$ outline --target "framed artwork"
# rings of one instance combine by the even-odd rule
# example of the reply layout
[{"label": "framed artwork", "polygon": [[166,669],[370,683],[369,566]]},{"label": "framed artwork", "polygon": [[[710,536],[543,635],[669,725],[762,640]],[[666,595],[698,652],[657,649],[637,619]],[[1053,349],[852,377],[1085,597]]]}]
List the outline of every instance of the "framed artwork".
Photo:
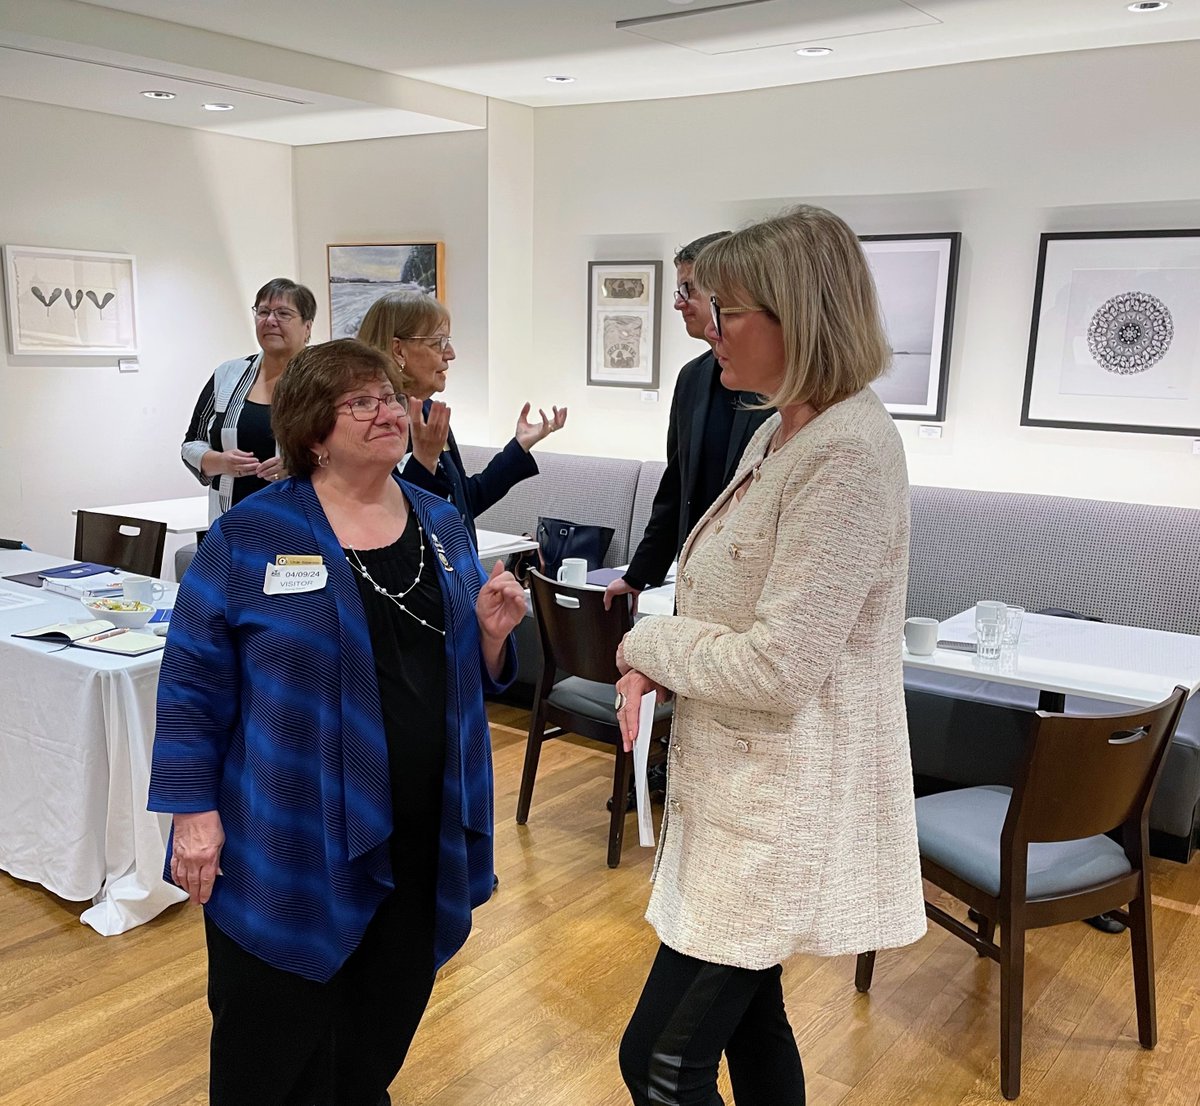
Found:
[{"label": "framed artwork", "polygon": [[11,352],[15,355],[55,356],[60,355],[130,356],[138,353],[135,258],[131,255],[6,244],[4,251],[7,322]]},{"label": "framed artwork", "polygon": [[1200,436],[1200,230],[1041,234],[1021,421],[1021,425]]},{"label": "framed artwork", "polygon": [[394,243],[332,244],[327,246],[331,339],[355,337],[367,309],[379,298],[387,293],[405,290],[426,292],[445,303],[444,242]]},{"label": "framed artwork", "polygon": [[656,390],[659,382],[659,347],[661,323],[660,289],[662,261],[596,261],[588,263],[589,285],[588,309],[589,316],[587,384]]},{"label": "framed artwork", "polygon": [[894,418],[942,421],[945,416],[950,351],[961,235],[957,232],[910,235],[873,235],[859,236],[874,278],[892,356],[888,370],[871,385]]}]

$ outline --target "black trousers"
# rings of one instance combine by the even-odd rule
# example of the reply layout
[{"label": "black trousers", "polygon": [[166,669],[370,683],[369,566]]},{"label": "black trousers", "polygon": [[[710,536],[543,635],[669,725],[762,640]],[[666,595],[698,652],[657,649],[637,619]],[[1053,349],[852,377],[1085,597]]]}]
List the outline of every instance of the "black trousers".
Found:
[{"label": "black trousers", "polygon": [[210,1106],[378,1106],[402,1065],[434,985],[431,902],[429,927],[412,927],[413,903],[394,892],[381,905],[358,947],[328,983],[318,983],[270,965],[241,948],[206,917],[209,970],[208,1000],[213,1019],[210,1059]]},{"label": "black trousers", "polygon": [[780,965],[762,971],[736,968],[695,959],[661,945],[620,1048],[620,1067],[635,1106],[724,1106],[716,1085],[721,1052],[726,1055],[736,1106],[803,1106],[806,1100],[800,1055],[784,1009]]}]

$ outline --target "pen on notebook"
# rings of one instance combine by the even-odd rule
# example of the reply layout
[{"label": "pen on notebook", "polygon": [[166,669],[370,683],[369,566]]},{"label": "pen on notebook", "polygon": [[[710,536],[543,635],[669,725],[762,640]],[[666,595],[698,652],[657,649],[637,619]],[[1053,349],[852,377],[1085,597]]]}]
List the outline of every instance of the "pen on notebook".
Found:
[{"label": "pen on notebook", "polygon": [[118,628],[93,637],[88,640],[95,642],[103,641],[128,632],[126,628]]}]

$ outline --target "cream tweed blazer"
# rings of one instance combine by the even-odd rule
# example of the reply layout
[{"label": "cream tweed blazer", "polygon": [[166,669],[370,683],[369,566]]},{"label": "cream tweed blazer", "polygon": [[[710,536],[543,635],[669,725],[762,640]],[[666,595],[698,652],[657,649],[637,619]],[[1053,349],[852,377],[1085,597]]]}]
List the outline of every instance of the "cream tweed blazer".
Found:
[{"label": "cream tweed blazer", "polygon": [[669,754],[667,799],[647,918],[670,949],[711,962],[761,970],[797,952],[829,956],[908,944],[926,932],[900,658],[909,543],[908,485],[903,447],[891,419],[873,391],[866,389],[819,414],[780,449],[763,458],[780,416],[771,416],[750,440],[735,477],[704,518],[717,514],[748,472],[754,472],[742,501],[706,530],[702,519],[680,553],[676,617],[644,617],[624,639],[626,662],[677,694]]}]

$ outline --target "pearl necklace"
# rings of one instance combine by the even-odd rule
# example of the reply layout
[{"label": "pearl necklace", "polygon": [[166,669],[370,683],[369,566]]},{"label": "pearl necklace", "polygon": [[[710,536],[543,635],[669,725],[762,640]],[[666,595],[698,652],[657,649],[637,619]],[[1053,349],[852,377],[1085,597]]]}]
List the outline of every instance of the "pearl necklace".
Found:
[{"label": "pearl necklace", "polygon": [[423,531],[417,518],[417,523],[420,559],[416,576],[408,587],[397,593],[392,593],[375,581],[361,561],[357,551],[348,548],[346,559],[348,563],[374,590],[378,594],[387,598],[404,613],[425,627],[444,637],[445,631],[432,625],[409,609],[402,601],[419,583],[423,573],[425,548]]}]

